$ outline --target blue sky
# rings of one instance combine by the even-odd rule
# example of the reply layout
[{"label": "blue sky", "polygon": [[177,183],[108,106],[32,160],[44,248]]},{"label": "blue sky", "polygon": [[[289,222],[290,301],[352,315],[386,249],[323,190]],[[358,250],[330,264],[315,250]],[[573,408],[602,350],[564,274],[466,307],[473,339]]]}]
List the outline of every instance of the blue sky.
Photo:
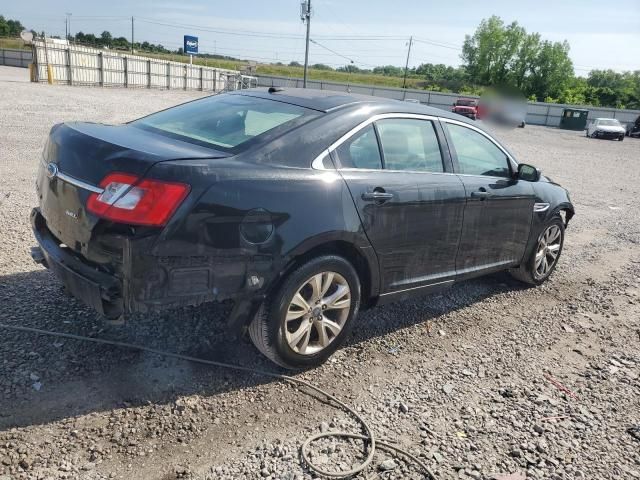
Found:
[{"label": "blue sky", "polygon": [[[319,44],[312,44],[310,62],[342,66],[350,59],[360,67],[385,64],[404,66],[407,40],[411,34],[424,41],[414,43],[410,64],[414,66],[426,62],[458,65],[460,50],[465,34],[471,34],[482,19],[496,13],[506,22],[517,21],[529,31],[538,31],[545,39],[569,41],[577,75],[585,75],[591,68],[611,68],[619,71],[640,69],[640,0],[595,1],[591,0],[450,1],[386,0],[313,0],[312,36]],[[299,0],[243,0],[239,1],[191,0],[109,0],[59,0],[54,2],[49,0],[0,0],[0,14],[21,20],[26,27],[64,35],[64,13],[71,12],[71,30],[99,34],[104,28],[116,35],[130,37],[130,15],[135,17],[135,40],[146,40],[173,48],[180,47],[184,33],[199,36],[201,50],[262,61],[302,61],[304,57],[304,25],[299,20]]]}]

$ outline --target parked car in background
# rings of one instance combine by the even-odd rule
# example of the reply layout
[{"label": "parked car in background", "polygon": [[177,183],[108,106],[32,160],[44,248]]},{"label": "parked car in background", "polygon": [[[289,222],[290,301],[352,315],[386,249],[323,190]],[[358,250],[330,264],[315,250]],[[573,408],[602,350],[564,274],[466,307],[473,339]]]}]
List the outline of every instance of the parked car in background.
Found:
[{"label": "parked car in background", "polygon": [[515,97],[514,95],[501,95],[494,92],[490,92],[482,97],[479,101],[478,106],[478,115],[485,121],[503,126],[524,128],[526,124],[527,104],[524,98]]},{"label": "parked car in background", "polygon": [[473,120],[480,118],[478,107],[478,102],[476,99],[468,98],[458,98],[453,104],[452,112],[464,116]]},{"label": "parked car in background", "polygon": [[587,127],[586,134],[587,137],[593,138],[616,139],[623,142],[626,132],[625,127],[623,127],[617,119],[609,118],[596,118],[589,123]]},{"label": "parked car in background", "polygon": [[228,319],[231,329],[246,330],[258,349],[277,364],[292,368],[318,366],[345,341],[359,309],[437,291],[463,280],[506,269],[517,279],[536,286],[546,281],[557,266],[562,250],[566,226],[575,212],[567,191],[529,165],[516,163],[515,156],[486,131],[450,112],[413,103],[318,90],[269,88],[244,90],[202,98],[120,126],[72,122],[53,126],[44,149],[36,182],[39,204],[30,215],[37,246],[32,251],[33,259],[51,269],[72,294],[109,318],[230,299],[234,305]]},{"label": "parked car in background", "polygon": [[635,137],[640,137],[640,116],[638,116],[635,121],[636,122],[627,123],[625,127],[625,130],[626,136]]}]

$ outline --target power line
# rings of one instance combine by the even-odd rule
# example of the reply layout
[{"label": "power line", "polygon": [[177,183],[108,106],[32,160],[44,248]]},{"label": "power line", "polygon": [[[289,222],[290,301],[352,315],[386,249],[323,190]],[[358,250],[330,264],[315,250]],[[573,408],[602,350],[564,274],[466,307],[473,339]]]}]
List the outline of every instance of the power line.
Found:
[{"label": "power line", "polygon": [[433,46],[455,50],[462,51],[461,47],[443,43],[431,40],[416,38],[414,38],[414,41],[417,42],[430,45]]},{"label": "power line", "polygon": [[349,61],[350,63],[354,63],[356,62],[352,59],[346,56],[341,54],[336,51],[329,48],[321,44],[313,39],[310,39],[311,42],[316,45],[330,52],[335,55],[345,59]]},{"label": "power line", "polygon": [[219,29],[214,29],[207,27],[195,25],[160,22],[142,17],[138,17],[138,20],[146,23],[176,28],[186,28],[195,30],[228,35],[243,36],[266,38],[278,38],[299,39],[304,37],[299,35],[275,33],[261,32],[238,30],[231,31]]},{"label": "power line", "polygon": [[[268,38],[297,39],[306,38],[303,35],[271,32],[261,32],[249,30],[243,30],[237,29],[231,30],[214,28],[193,24],[171,23],[163,22],[143,17],[135,17],[140,21],[147,23],[175,28],[187,28],[214,33],[229,35]],[[395,39],[405,39],[406,37],[397,36],[375,35],[345,36],[334,36],[316,35],[316,38],[320,38],[324,40],[360,40],[365,41],[372,40]]]}]

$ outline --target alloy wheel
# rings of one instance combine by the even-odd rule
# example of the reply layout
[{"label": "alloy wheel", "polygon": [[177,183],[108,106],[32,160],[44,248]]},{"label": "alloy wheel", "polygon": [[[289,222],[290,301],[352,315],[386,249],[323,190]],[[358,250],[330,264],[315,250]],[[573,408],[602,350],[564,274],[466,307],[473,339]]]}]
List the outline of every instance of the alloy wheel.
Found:
[{"label": "alloy wheel", "polygon": [[562,239],[562,234],[559,225],[551,225],[545,230],[539,238],[535,259],[534,272],[537,279],[546,277],[551,271],[555,265],[558,259],[561,247]]},{"label": "alloy wheel", "polygon": [[330,344],[341,332],[348,318],[351,306],[351,289],[343,276],[335,272],[322,272],[313,276],[300,285],[290,302],[286,312],[284,329],[287,343],[292,350],[301,355],[310,355],[320,352]]}]

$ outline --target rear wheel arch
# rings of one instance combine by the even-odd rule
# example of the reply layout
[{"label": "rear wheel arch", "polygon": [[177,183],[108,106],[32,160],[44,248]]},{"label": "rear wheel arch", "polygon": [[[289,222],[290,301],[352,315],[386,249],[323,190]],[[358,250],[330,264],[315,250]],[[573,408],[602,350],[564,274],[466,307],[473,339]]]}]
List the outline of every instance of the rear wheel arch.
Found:
[{"label": "rear wheel arch", "polygon": [[355,269],[360,281],[361,287],[361,298],[363,307],[367,307],[373,297],[377,295],[378,287],[373,283],[377,281],[377,271],[373,271],[376,265],[371,265],[371,263],[361,249],[356,246],[352,243],[344,240],[331,240],[314,246],[305,251],[301,254],[296,255],[286,266],[279,277],[270,288],[270,292],[276,290],[282,283],[290,273],[300,266],[315,258],[326,255],[336,255],[341,257],[348,261]]}]

